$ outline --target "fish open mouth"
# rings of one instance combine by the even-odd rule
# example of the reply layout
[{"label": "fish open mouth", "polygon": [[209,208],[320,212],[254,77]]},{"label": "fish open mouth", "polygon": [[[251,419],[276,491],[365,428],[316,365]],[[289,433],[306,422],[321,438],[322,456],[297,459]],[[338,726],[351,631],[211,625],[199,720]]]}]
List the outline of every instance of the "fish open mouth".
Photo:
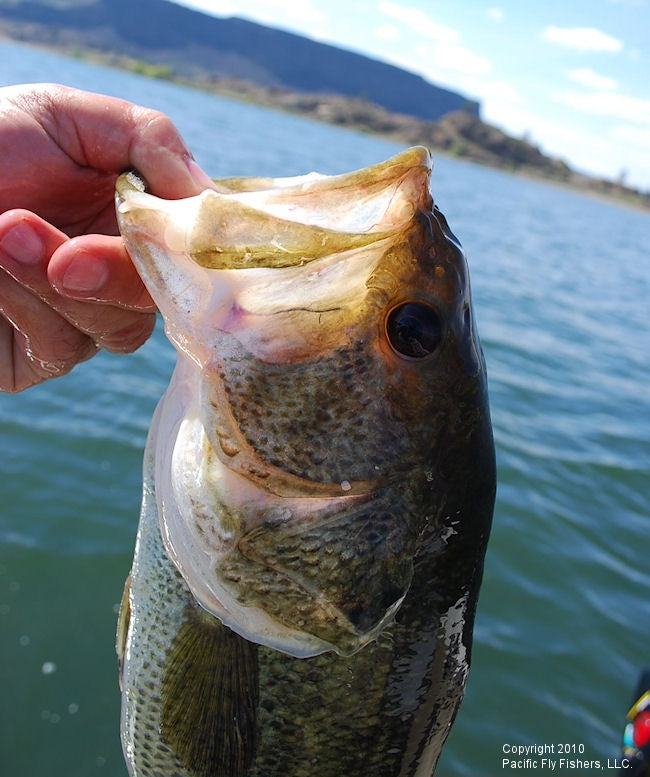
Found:
[{"label": "fish open mouth", "polygon": [[[215,182],[215,189],[182,200],[163,200],[145,192],[146,185],[134,172],[121,175],[116,184],[116,211],[121,232],[132,259],[163,316],[166,333],[177,348],[203,366],[218,346],[213,333],[231,329],[249,352],[270,360],[303,358],[317,347],[333,346],[333,341],[322,342],[323,332],[339,338],[348,311],[363,303],[368,291],[368,281],[388,246],[404,237],[418,209],[432,206],[429,185],[431,160],[426,148],[413,148],[379,165],[340,176],[309,175],[290,179],[230,179]],[[317,343],[303,330],[298,337],[296,323],[301,313],[320,316],[328,323],[320,328]]]},{"label": "fish open mouth", "polygon": [[[313,655],[329,650],[350,655],[374,638],[396,614],[411,582],[414,545],[409,519],[397,514],[399,499],[365,459],[396,456],[392,443],[401,437],[397,420],[382,416],[392,431],[374,443],[386,453],[346,447],[347,464],[336,479],[313,459],[303,474],[283,465],[283,436],[295,433],[281,418],[269,433],[245,422],[252,405],[239,402],[236,415],[233,396],[261,396],[270,408],[286,401],[270,386],[278,371],[296,364],[306,365],[304,375],[317,382],[309,367],[328,354],[351,354],[359,310],[364,308],[379,264],[395,245],[402,245],[418,211],[431,209],[429,186],[431,159],[426,149],[416,148],[374,167],[341,176],[308,176],[290,179],[229,179],[215,182],[215,189],[184,200],[168,201],[153,197],[135,174],[124,174],[117,182],[116,204],[120,229],[131,256],[164,319],[166,333],[179,352],[178,366],[157,413],[156,489],[164,546],[200,604],[245,638],[297,656]],[[365,323],[364,343],[372,350],[380,327],[373,318]],[[219,365],[231,364],[228,384]],[[334,409],[338,400],[334,393],[327,400]],[[358,416],[371,405],[359,404]],[[368,421],[368,437],[377,434]]]}]

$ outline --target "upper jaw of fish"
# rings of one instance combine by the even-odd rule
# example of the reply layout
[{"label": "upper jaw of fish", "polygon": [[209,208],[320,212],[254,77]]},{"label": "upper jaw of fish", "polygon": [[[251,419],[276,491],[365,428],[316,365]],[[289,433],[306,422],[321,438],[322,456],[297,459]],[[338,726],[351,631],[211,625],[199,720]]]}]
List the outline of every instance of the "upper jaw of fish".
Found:
[{"label": "upper jaw of fish", "polygon": [[[389,241],[395,240],[410,225],[415,208],[430,201],[428,186],[431,163],[427,150],[418,147],[380,165],[346,175],[325,177],[313,174],[297,178],[265,180],[235,179],[215,183],[216,188],[182,200],[163,200],[144,192],[144,183],[131,173],[121,176],[117,184],[116,204],[120,230],[135,264],[163,316],[168,335],[177,348],[203,366],[210,357],[221,332],[232,332],[251,354],[273,361],[298,359],[310,352],[308,329],[295,326],[301,313],[323,314],[339,312],[358,306],[367,293],[366,283]],[[320,324],[317,343],[322,349],[324,332],[335,343],[339,327]]]},{"label": "upper jaw of fish", "polygon": [[[286,620],[267,614],[263,600],[253,601],[240,593],[248,575],[235,567],[246,558],[249,569],[274,567],[265,544],[277,529],[269,516],[281,511],[280,535],[297,525],[308,528],[314,515],[321,524],[335,521],[342,502],[346,514],[375,493],[376,482],[321,483],[289,474],[263,460],[239,438],[215,364],[224,356],[242,356],[273,364],[288,364],[312,359],[349,344],[351,323],[369,293],[370,279],[391,244],[404,241],[417,210],[430,211],[429,175],[432,165],[427,151],[419,147],[377,166],[347,175],[259,181],[245,179],[216,182],[214,189],[184,200],[168,201],[151,196],[133,173],[119,178],[116,199],[119,228],[134,262],[162,314],[167,334],[179,352],[185,390],[185,416],[172,431],[177,438],[168,463],[175,495],[160,502],[162,535],[167,549],[199,603],[245,637],[295,655],[312,655],[328,650],[351,654],[372,639],[394,616],[408,588],[410,569],[396,571],[385,561],[385,581],[372,588],[384,600],[381,608],[368,606],[366,615],[344,611],[305,584],[299,574],[275,567],[275,585],[288,585],[312,600],[305,629],[300,613]],[[210,383],[222,402],[208,403],[196,398],[205,394]],[[209,532],[196,528],[202,519],[211,525]]]}]

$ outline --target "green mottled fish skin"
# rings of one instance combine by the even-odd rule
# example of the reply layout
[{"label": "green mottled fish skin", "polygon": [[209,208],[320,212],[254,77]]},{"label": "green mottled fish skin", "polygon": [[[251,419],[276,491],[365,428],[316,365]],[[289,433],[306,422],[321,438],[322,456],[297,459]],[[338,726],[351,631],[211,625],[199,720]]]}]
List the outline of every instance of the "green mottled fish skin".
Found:
[{"label": "green mottled fish skin", "polygon": [[[416,289],[418,274],[430,276],[438,306],[448,317],[447,335],[440,355],[420,368],[416,378],[386,384],[386,402],[409,431],[409,445],[377,434],[374,453],[371,426],[363,433],[372,437],[357,443],[393,474],[372,498],[359,524],[365,543],[371,536],[366,525],[374,504],[380,525],[400,526],[401,518],[412,528],[400,536],[411,553],[413,575],[408,592],[394,619],[374,640],[349,657],[330,652],[301,659],[246,641],[201,609],[163,548],[154,490],[154,454],[157,420],[153,423],[145,456],[143,505],[128,598],[130,609],[118,638],[118,651],[123,657],[122,739],[129,774],[139,777],[399,777],[431,775],[460,704],[469,669],[473,623],[494,502],[495,468],[485,368],[472,316],[465,259],[441,213],[436,209],[421,214],[405,246],[417,266],[409,283]],[[341,389],[342,378],[331,382],[331,397],[322,397],[322,406],[340,407],[339,425],[329,429],[327,420],[312,419],[320,442],[297,440],[297,449],[334,451],[333,459],[307,455],[306,471],[298,474],[315,481],[330,481],[337,454],[348,456],[357,397]],[[251,360],[248,388],[258,380],[276,434],[283,433],[283,417],[299,411],[304,397],[294,397],[298,409],[284,410],[286,397],[272,387],[277,373]],[[399,545],[395,545],[395,571],[390,557],[384,561],[385,580],[401,576]],[[345,537],[332,534],[329,552],[343,561]],[[241,416],[247,434],[254,437],[253,421]],[[347,545],[355,547],[354,524],[350,522]],[[355,376],[360,387],[364,382],[363,370]],[[393,509],[393,523],[382,517]]]}]

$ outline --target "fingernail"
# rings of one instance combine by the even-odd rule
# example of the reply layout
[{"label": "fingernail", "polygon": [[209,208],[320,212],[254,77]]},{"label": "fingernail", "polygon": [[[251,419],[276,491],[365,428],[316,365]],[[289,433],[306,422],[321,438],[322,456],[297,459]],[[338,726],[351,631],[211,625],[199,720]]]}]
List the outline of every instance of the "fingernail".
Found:
[{"label": "fingernail", "polygon": [[0,250],[6,255],[15,261],[23,265],[29,265],[34,266],[42,262],[44,255],[44,245],[41,239],[31,226],[25,223],[19,223],[10,229],[0,241]]},{"label": "fingernail", "polygon": [[214,189],[215,187],[214,181],[205,173],[191,156],[188,156],[185,161],[188,169],[192,178],[197,185],[203,189],[207,188]]},{"label": "fingernail", "polygon": [[105,261],[88,255],[81,254],[72,260],[63,274],[61,281],[61,291],[89,293],[100,290],[107,282],[109,275],[109,269]]}]

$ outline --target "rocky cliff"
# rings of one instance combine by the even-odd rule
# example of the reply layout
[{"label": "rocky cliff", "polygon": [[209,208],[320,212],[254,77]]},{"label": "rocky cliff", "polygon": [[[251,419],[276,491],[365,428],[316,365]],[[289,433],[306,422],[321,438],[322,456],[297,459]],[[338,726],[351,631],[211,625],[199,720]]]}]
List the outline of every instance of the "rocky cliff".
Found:
[{"label": "rocky cliff", "polygon": [[409,72],[362,55],[238,18],[216,18],[164,0],[0,0],[0,21],[11,37],[50,45],[89,48],[109,54],[124,55],[168,68],[172,75],[187,79],[214,77],[242,79],[263,86],[315,93],[328,93],[363,98],[387,109],[432,121],[452,111],[463,110],[478,116],[478,103],[452,91],[436,86]]}]

